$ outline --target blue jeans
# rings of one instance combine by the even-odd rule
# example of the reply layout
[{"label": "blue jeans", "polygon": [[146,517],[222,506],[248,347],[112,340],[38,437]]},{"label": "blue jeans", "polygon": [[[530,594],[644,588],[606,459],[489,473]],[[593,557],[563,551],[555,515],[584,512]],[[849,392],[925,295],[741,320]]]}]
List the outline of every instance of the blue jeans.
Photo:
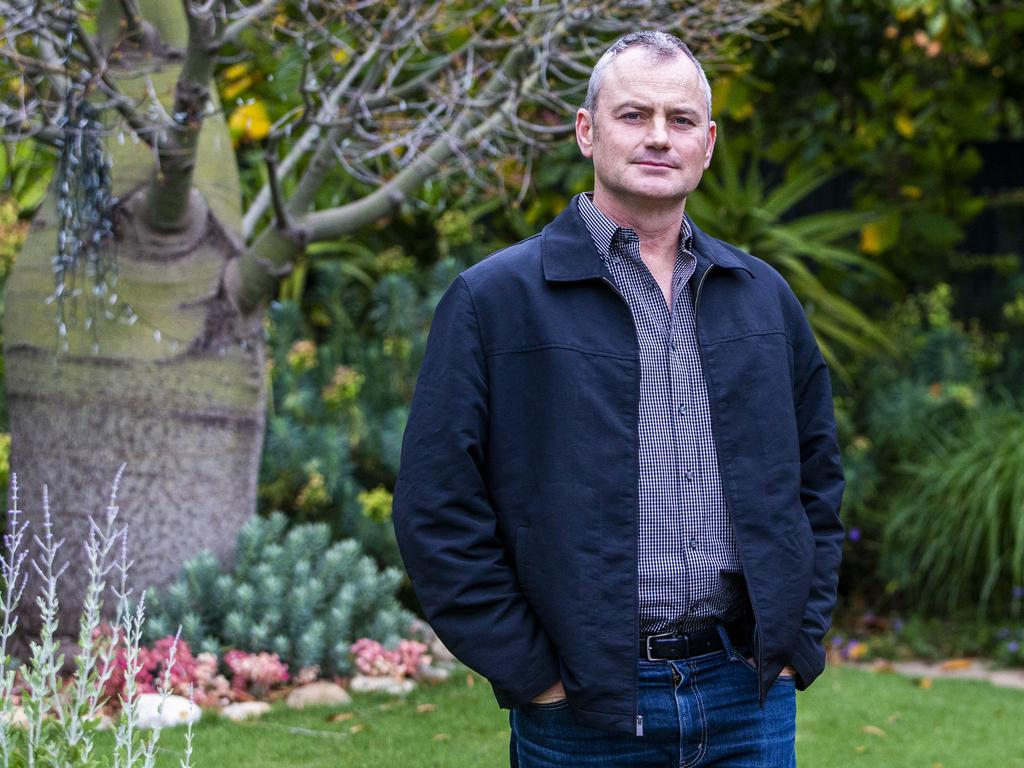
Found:
[{"label": "blue jeans", "polygon": [[677,661],[639,661],[639,711],[643,718],[643,737],[606,732],[576,724],[566,701],[545,705],[529,704],[513,708],[510,714],[511,735],[510,758],[512,768],[581,768],[585,766],[644,768],[683,768],[717,766],[732,768],[795,768],[795,680],[786,676],[780,677],[769,692],[764,707],[759,707],[757,679],[745,648],[733,649],[727,645],[725,650]]}]

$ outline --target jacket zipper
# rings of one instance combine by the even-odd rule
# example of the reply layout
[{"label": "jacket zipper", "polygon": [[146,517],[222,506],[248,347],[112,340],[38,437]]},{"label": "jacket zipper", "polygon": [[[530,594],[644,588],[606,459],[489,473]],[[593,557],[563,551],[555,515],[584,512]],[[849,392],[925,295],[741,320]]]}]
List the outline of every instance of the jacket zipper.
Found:
[{"label": "jacket zipper", "polygon": [[[704,283],[711,271],[715,268],[715,264],[711,263],[700,278],[694,302],[694,328],[698,352],[700,357],[705,380],[707,382],[707,367],[703,348],[700,342],[699,333],[699,304]],[[763,667],[763,645],[760,641],[760,633],[761,625],[755,600],[751,599],[751,606],[754,613],[755,628],[754,639],[756,657],[755,662],[758,676],[759,697],[763,705],[764,693],[761,677],[761,671]],[[737,550],[745,575],[747,571],[742,549],[737,538]],[[718,430],[713,428],[712,434],[717,454],[722,455],[718,443]],[[712,406],[711,411],[712,421],[714,422],[715,410]],[[709,393],[709,404],[713,401]],[[735,521],[732,522],[735,528]]]},{"label": "jacket zipper", "polygon": [[[608,277],[602,275],[602,281],[607,283],[624,304],[633,324],[634,334],[634,360],[638,375],[640,364],[635,322],[628,302],[615,285]],[[638,573],[639,555],[639,497],[635,509],[635,553],[634,574]],[[634,636],[635,642],[639,643],[639,603],[638,590],[634,588]],[[634,655],[634,700],[639,706],[639,689],[638,678],[639,655],[637,651]],[[635,717],[635,732],[637,737],[643,736],[643,718],[637,709]],[[634,410],[637,420],[637,431],[639,427],[639,384],[635,386]],[[636,450],[636,471],[639,478],[639,450]]]}]

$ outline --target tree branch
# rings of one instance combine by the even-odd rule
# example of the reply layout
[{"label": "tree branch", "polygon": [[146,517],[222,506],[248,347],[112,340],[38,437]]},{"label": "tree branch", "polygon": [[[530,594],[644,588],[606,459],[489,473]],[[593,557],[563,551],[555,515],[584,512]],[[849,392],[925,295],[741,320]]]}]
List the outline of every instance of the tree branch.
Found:
[{"label": "tree branch", "polygon": [[275,11],[280,4],[277,0],[264,0],[259,4],[246,9],[243,14],[238,17],[226,27],[216,44],[218,48],[226,44],[234,42],[242,33],[246,29],[252,24]]},{"label": "tree branch", "polygon": [[144,211],[145,222],[154,230],[167,232],[180,231],[188,225],[189,204],[199,136],[202,127],[203,113],[209,100],[209,85],[213,74],[215,43],[217,32],[216,12],[218,8],[218,0],[213,0],[203,9],[195,9],[189,0],[183,0],[188,24],[188,43],[180,75],[176,84],[171,126],[157,136],[155,145],[159,166],[150,183]]}]

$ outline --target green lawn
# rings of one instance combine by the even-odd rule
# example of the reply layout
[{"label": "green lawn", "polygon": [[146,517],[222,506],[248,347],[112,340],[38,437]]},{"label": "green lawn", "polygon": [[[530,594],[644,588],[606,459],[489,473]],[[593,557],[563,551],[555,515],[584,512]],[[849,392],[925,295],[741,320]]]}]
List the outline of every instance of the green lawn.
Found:
[{"label": "green lawn", "polygon": [[[979,682],[937,680],[928,689],[905,677],[841,668],[828,670],[809,691],[798,696],[798,759],[803,768],[860,766],[904,768],[983,768],[1024,768],[1024,691],[1001,689]],[[262,720],[235,726],[208,715],[194,733],[194,764],[200,768],[294,766],[322,767],[401,766],[407,768],[451,766],[461,768],[507,765],[507,714],[498,709],[487,685],[477,677],[469,688],[464,673],[445,685],[421,688],[403,701],[374,696],[357,696],[352,708],[295,712],[279,708]],[[158,768],[177,768],[184,740],[181,729],[163,733]],[[340,711],[352,712],[349,719],[330,723],[329,717]]]}]

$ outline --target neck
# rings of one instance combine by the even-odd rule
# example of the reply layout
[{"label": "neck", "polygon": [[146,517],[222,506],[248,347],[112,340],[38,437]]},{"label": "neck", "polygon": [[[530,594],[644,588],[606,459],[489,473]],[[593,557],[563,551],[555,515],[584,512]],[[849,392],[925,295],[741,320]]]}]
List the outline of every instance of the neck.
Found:
[{"label": "neck", "polygon": [[674,260],[677,252],[681,226],[686,200],[656,201],[646,199],[633,205],[607,194],[599,187],[594,191],[593,205],[619,226],[632,228],[640,239],[642,251]]}]

